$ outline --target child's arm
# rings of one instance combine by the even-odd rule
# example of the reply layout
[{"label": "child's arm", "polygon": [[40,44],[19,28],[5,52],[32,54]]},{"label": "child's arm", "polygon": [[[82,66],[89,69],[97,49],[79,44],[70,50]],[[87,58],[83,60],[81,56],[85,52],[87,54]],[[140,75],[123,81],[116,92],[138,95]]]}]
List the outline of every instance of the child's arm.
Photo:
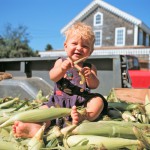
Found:
[{"label": "child's arm", "polygon": [[91,68],[91,69],[88,67],[84,67],[82,70],[82,72],[86,80],[86,82],[89,88],[94,89],[96,89],[99,85],[99,79],[97,77],[97,70],[95,66],[93,64]]},{"label": "child's arm", "polygon": [[53,68],[50,70],[49,75],[51,80],[55,82],[59,81],[65,74],[67,70],[71,68],[73,65],[73,64],[70,59],[65,59],[67,60],[62,61],[62,59],[58,59],[55,63]]}]

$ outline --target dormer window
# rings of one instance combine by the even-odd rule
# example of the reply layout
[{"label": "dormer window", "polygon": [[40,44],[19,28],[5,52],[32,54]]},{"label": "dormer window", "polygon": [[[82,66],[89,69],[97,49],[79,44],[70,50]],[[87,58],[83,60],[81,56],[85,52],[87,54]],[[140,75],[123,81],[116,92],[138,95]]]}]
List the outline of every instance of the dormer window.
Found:
[{"label": "dormer window", "polygon": [[99,12],[95,14],[94,17],[94,26],[99,26],[103,24],[103,14]]}]

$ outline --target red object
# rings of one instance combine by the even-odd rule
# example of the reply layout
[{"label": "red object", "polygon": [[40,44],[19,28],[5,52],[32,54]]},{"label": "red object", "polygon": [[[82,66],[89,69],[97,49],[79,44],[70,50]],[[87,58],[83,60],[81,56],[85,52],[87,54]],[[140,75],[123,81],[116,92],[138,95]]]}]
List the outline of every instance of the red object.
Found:
[{"label": "red object", "polygon": [[56,95],[62,96],[62,91],[56,91]]},{"label": "red object", "polygon": [[131,79],[133,89],[134,88],[150,88],[150,70],[129,70],[129,74]]}]

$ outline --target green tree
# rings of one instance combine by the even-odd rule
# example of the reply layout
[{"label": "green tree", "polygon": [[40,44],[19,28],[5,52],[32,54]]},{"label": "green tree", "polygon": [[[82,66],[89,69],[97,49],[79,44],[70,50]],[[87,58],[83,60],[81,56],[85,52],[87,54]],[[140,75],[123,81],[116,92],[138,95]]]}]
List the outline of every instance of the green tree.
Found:
[{"label": "green tree", "polygon": [[47,44],[45,50],[46,51],[53,50],[53,46],[52,48],[51,44]]},{"label": "green tree", "polygon": [[38,55],[30,48],[28,44],[29,42],[29,33],[27,33],[27,27],[21,25],[17,26],[19,27],[13,28],[11,24],[7,24],[5,29],[4,30],[4,34],[0,36],[0,58],[5,58],[22,57],[33,57]]}]

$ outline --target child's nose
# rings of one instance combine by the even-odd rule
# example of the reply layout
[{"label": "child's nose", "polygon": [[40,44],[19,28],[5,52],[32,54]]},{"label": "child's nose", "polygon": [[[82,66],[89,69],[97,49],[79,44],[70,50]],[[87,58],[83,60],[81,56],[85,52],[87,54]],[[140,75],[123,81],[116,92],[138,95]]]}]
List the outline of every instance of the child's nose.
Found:
[{"label": "child's nose", "polygon": [[77,49],[76,47],[77,50],[82,50],[82,46],[81,45],[77,45]]}]

